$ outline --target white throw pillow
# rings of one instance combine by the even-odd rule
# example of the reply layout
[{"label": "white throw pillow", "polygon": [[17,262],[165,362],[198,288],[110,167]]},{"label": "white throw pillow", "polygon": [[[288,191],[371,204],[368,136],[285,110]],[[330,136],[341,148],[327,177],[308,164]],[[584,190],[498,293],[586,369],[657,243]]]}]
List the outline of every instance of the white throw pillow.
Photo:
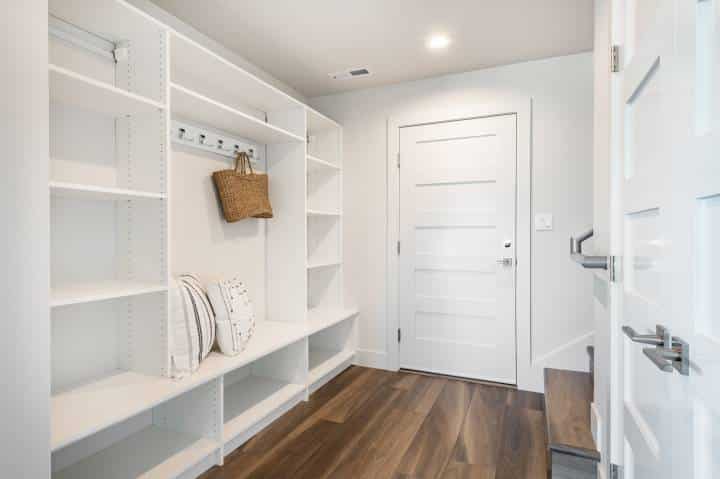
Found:
[{"label": "white throw pillow", "polygon": [[208,288],[208,295],[215,313],[217,332],[217,342],[222,353],[230,356],[238,354],[244,350],[255,329],[255,314],[245,285],[237,278],[209,283]]},{"label": "white throw pillow", "polygon": [[215,341],[215,322],[214,313],[206,292],[199,280],[194,275],[186,274],[178,277],[170,287],[170,322],[169,341],[171,377],[180,378],[197,370],[201,362],[209,353]]}]

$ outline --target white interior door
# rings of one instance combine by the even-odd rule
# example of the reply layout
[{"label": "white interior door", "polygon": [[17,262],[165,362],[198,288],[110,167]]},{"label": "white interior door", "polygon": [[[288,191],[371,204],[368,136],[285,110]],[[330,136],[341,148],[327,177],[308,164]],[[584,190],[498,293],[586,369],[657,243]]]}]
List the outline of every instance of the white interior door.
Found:
[{"label": "white interior door", "polygon": [[[623,68],[617,79],[617,113],[612,120],[618,123],[620,172],[615,189],[621,196],[614,223],[621,231],[622,271],[619,295],[612,300],[622,302],[615,320],[640,334],[653,335],[658,323],[689,344],[689,369],[686,376],[674,368],[663,369],[645,352],[658,352],[654,346],[635,342],[618,329],[620,376],[612,385],[618,389],[622,411],[620,425],[612,434],[612,441],[620,441],[624,478],[686,478],[707,479],[720,477],[720,265],[720,141],[720,98],[716,91],[719,77],[718,0],[613,0],[614,13],[622,18],[614,35],[622,44]],[[676,343],[674,353],[682,349]]]},{"label": "white interior door", "polygon": [[516,380],[515,276],[516,158],[516,114],[455,121],[400,128],[400,237],[402,247],[400,257],[400,366],[406,368],[514,384]]}]

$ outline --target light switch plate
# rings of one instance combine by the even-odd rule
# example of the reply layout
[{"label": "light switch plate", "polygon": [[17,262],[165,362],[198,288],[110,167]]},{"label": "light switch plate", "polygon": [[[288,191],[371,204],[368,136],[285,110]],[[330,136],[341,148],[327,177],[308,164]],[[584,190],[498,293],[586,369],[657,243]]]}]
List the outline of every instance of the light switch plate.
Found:
[{"label": "light switch plate", "polygon": [[548,213],[541,213],[535,215],[535,227],[536,231],[551,231],[553,228],[553,215]]}]

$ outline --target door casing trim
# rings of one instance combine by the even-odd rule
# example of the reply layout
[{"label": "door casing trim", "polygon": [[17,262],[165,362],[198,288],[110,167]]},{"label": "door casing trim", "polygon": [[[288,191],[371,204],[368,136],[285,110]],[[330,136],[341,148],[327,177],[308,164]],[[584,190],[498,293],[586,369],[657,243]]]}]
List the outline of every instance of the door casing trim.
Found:
[{"label": "door casing trim", "polygon": [[516,279],[516,382],[518,388],[536,390],[532,375],[531,310],[531,292],[532,186],[532,97],[509,96],[492,102],[457,108],[444,108],[398,116],[389,117],[387,121],[387,188],[386,237],[387,304],[386,327],[387,368],[396,372],[400,368],[399,345],[397,341],[397,331],[399,327],[399,257],[396,250],[399,239],[399,210],[400,202],[398,158],[400,128],[428,124],[514,114],[517,119],[517,165],[516,258],[517,262]]}]

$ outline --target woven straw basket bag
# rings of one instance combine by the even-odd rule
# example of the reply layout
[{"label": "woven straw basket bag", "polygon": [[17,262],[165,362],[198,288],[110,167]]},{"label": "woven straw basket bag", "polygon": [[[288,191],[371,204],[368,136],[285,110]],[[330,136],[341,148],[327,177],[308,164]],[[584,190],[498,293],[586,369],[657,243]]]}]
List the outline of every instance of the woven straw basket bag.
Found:
[{"label": "woven straw basket bag", "polygon": [[213,173],[213,179],[219,194],[223,210],[224,217],[227,222],[234,222],[247,218],[273,218],[273,211],[269,200],[268,179],[267,174],[258,174],[254,173],[250,159],[245,152],[239,152],[235,162],[235,169],[217,171]]}]

